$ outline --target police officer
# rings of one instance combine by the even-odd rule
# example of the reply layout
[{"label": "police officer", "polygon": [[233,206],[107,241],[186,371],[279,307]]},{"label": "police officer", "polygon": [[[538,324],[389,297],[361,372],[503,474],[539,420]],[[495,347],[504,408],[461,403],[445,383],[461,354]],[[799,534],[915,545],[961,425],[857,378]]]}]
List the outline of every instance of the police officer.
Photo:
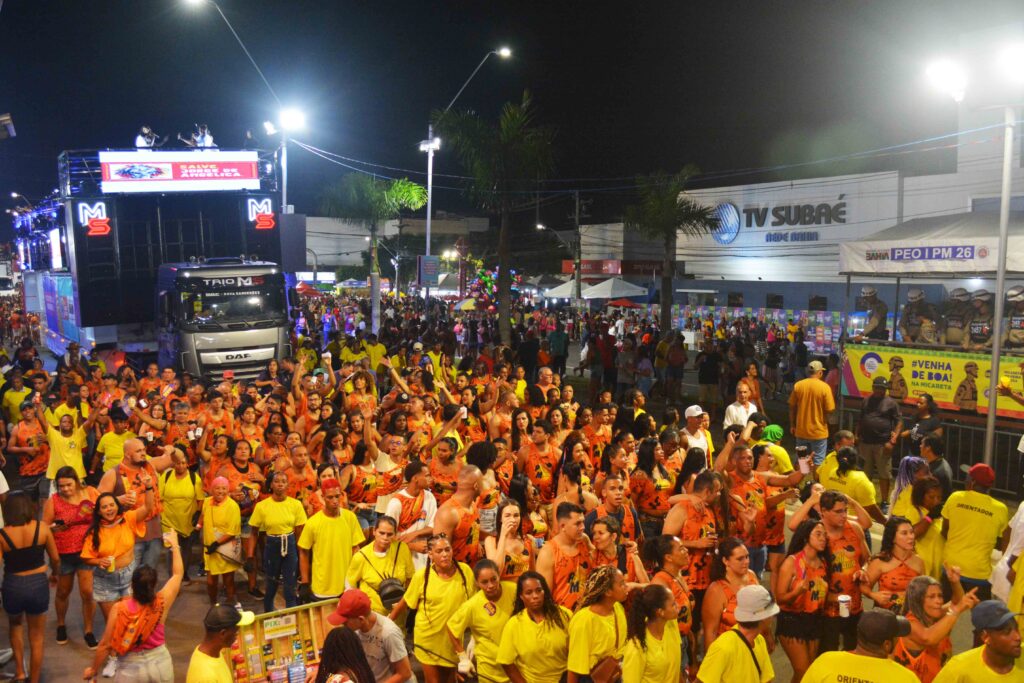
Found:
[{"label": "police officer", "polygon": [[983,288],[972,293],[971,300],[974,311],[968,322],[962,346],[966,350],[981,350],[992,345],[993,334],[993,315],[991,310],[992,294]]},{"label": "police officer", "polygon": [[977,408],[977,400],[978,396],[976,382],[979,373],[979,369],[976,362],[970,361],[964,365],[965,377],[957,387],[954,398],[954,403],[961,411],[970,412],[976,412]]},{"label": "police officer", "polygon": [[1007,291],[1007,301],[1009,305],[1007,321],[1003,331],[1002,340],[1004,348],[1011,349],[1017,349],[1024,348],[1024,286],[1014,286]]},{"label": "police officer", "polygon": [[950,292],[943,315],[944,319],[944,327],[942,339],[942,343],[954,346],[960,346],[963,342],[968,322],[973,312],[970,302],[970,295],[965,288],[956,288]]},{"label": "police officer", "polygon": [[862,332],[857,338],[858,342],[862,338],[881,340],[888,340],[889,334],[886,326],[887,322],[888,306],[878,298],[876,288],[866,284],[861,290],[861,296],[865,306],[868,319]]},{"label": "police officer", "polygon": [[904,377],[902,376],[901,371],[905,363],[901,356],[891,356],[888,365],[890,371],[889,384],[889,393],[890,397],[897,401],[902,401],[907,398],[909,391]]},{"label": "police officer", "polygon": [[904,305],[899,322],[899,329],[903,343],[919,343],[923,341],[920,337],[921,324],[923,314],[933,321],[938,317],[934,306],[926,301],[924,291],[919,288],[911,288],[908,292],[907,304]]}]

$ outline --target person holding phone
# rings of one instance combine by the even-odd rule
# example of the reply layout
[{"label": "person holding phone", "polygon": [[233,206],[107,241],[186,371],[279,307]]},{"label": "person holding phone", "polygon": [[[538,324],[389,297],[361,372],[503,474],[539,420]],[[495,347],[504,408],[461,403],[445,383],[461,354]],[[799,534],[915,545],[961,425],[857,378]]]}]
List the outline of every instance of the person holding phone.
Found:
[{"label": "person holding phone", "polygon": [[87,531],[93,519],[93,512],[98,495],[97,490],[90,486],[84,486],[73,468],[66,466],[56,472],[56,491],[44,504],[42,522],[51,529],[61,561],[58,573],[55,603],[57,622],[57,644],[64,644],[68,642],[66,619],[71,591],[77,576],[85,631],[84,640],[89,649],[95,649],[98,643],[92,630],[96,604],[93,598],[93,567],[82,559],[81,553]]}]

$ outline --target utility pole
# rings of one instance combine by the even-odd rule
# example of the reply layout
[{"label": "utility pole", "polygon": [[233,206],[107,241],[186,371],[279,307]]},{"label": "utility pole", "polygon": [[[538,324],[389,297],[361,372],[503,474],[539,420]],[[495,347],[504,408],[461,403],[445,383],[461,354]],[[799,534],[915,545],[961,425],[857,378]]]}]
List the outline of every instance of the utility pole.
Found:
[{"label": "utility pole", "polygon": [[582,285],[582,240],[580,222],[580,195],[579,191],[574,191],[575,201],[574,220],[576,232],[576,238],[574,254],[575,286],[575,297],[577,300],[581,299]]},{"label": "utility pole", "polygon": [[373,220],[370,226],[370,279],[371,301],[371,329],[374,334],[378,332],[380,324],[381,302],[380,279],[380,274],[378,262],[377,221]]}]

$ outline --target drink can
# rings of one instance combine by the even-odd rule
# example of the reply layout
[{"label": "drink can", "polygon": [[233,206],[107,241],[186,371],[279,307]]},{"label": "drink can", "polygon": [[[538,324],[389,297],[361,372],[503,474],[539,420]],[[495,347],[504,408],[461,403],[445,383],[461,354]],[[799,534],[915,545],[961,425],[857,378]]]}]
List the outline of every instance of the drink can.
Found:
[{"label": "drink can", "polygon": [[116,556],[109,556],[110,563],[107,569],[108,573],[114,573],[116,570]]},{"label": "drink can", "polygon": [[839,612],[839,617],[846,618],[850,617],[851,596],[846,594],[841,594],[838,596]]}]

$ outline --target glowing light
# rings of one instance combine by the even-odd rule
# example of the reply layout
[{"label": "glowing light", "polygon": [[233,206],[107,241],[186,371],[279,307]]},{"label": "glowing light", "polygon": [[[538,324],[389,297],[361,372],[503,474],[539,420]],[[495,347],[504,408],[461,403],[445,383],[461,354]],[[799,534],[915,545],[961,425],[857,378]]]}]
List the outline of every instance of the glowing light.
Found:
[{"label": "glowing light", "polygon": [[968,81],[967,70],[961,65],[953,60],[943,59],[935,62],[928,66],[925,74],[933,86],[940,91],[951,95],[955,101],[959,102],[963,101]]}]

